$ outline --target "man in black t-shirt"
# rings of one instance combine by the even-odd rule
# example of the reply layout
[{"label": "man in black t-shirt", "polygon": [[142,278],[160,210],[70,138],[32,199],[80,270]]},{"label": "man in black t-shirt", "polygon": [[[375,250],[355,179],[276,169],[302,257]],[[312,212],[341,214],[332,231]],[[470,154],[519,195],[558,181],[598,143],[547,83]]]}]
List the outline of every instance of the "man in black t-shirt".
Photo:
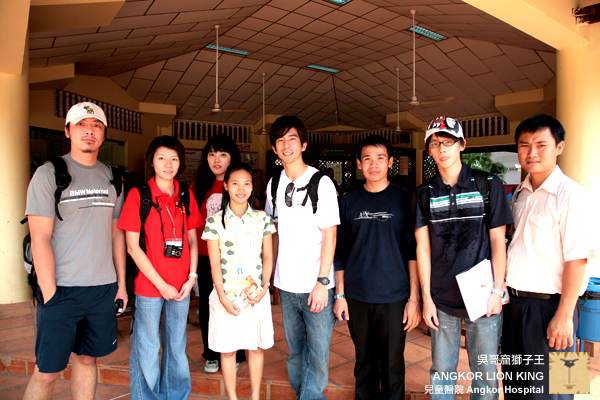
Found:
[{"label": "man in black t-shirt", "polygon": [[340,321],[347,320],[356,351],[356,360],[354,372],[356,380],[356,399],[405,399],[405,383],[404,349],[406,333],[417,326],[420,321],[420,294],[415,257],[415,240],[413,231],[409,191],[389,182],[387,174],[394,161],[391,155],[392,145],[381,136],[370,136],[359,144],[357,151],[359,168],[363,170],[366,180],[365,184],[340,198],[340,223],[337,234],[337,243],[334,261],[336,288],[334,312]]},{"label": "man in black t-shirt", "polygon": [[[430,329],[432,341],[431,399],[453,399],[456,394],[456,383],[462,322],[465,321],[467,350],[471,369],[474,374],[471,390],[482,399],[498,399],[497,364],[488,361],[496,358],[502,323],[502,302],[506,262],[505,227],[513,221],[503,184],[497,176],[489,174],[487,187],[489,192],[489,216],[485,212],[484,200],[478,188],[470,167],[461,163],[461,151],[465,149],[465,140],[460,123],[453,118],[439,117],[431,122],[426,130],[425,141],[429,153],[435,160],[439,172],[428,181],[430,198],[429,202],[430,220],[426,220],[422,211],[413,195],[413,207],[415,214],[415,234],[417,242],[417,261],[423,299],[423,316]],[[487,313],[474,321],[470,320],[455,277],[485,259],[491,259],[494,281],[492,292],[487,301]]]}]

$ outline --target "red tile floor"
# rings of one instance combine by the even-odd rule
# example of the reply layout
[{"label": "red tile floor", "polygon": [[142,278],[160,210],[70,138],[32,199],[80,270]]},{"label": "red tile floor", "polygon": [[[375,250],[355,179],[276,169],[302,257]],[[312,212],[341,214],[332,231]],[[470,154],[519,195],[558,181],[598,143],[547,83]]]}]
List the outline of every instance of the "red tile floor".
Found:
[{"label": "red tile floor", "polygon": [[[0,306],[0,399],[5,400],[21,399],[35,363],[34,351],[35,337],[35,309],[30,301]],[[99,370],[96,400],[129,399],[128,375],[129,339],[129,326],[131,317],[125,316],[118,319],[119,347],[115,352],[98,360]],[[354,399],[354,349],[346,322],[335,326],[331,343],[329,384],[325,394],[329,400]],[[280,400],[295,399],[294,392],[289,386],[285,359],[288,353],[283,328],[280,306],[273,306],[273,317],[275,328],[275,346],[265,352],[264,378],[261,390],[261,398]],[[200,399],[226,399],[221,373],[210,374],[204,373],[203,346],[196,313],[197,299],[192,304],[189,316],[187,350],[192,378],[192,393],[189,398]],[[424,393],[429,381],[428,369],[431,365],[430,339],[423,324],[408,334],[405,355],[407,400],[422,400],[430,397]],[[575,395],[577,400],[600,399],[600,356],[591,358],[592,395]],[[71,399],[68,367],[56,385],[54,398],[64,400]],[[238,395],[245,399],[249,393],[249,379],[247,363],[242,363],[238,376]],[[461,348],[459,371],[469,371],[465,348]],[[466,389],[469,381],[458,381]],[[457,398],[467,399],[466,395]]]}]

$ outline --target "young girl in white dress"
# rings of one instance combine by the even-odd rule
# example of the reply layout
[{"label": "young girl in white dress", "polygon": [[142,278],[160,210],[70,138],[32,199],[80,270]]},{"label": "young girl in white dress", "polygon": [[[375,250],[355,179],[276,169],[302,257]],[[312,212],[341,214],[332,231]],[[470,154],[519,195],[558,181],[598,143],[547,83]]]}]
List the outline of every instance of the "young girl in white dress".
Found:
[{"label": "young girl in white dress", "polygon": [[[226,390],[230,400],[237,400],[236,389],[236,364],[235,357],[237,350],[247,350],[251,387],[250,400],[259,400],[260,387],[264,361],[263,350],[272,347],[274,343],[274,337],[269,290],[269,282],[273,268],[272,235],[276,230],[271,218],[263,211],[254,211],[250,205],[254,199],[254,176],[250,167],[245,164],[235,164],[228,167],[224,177],[224,187],[221,211],[208,218],[202,237],[207,242],[214,288],[209,298],[210,314],[208,345],[210,349],[221,353],[221,367]],[[262,289],[252,290],[253,296],[246,296],[253,281]],[[239,297],[245,298],[248,304],[239,306]]]}]

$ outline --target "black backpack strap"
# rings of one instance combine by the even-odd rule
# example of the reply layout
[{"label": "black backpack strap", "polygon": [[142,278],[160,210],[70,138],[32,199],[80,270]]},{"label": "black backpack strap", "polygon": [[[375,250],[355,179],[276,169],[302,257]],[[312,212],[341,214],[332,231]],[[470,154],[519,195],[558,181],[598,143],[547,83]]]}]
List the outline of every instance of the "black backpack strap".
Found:
[{"label": "black backpack strap", "polygon": [[306,203],[309,196],[312,204],[313,214],[316,214],[318,201],[318,188],[321,177],[327,176],[323,172],[317,171],[311,178],[307,186],[306,185],[307,194],[302,204],[303,207]]},{"label": "black backpack strap", "polygon": [[62,193],[70,184],[72,179],[70,174],[69,174],[67,165],[65,161],[62,157],[51,157],[49,160],[53,165],[55,169],[55,180],[57,187],[55,191],[55,211],[57,216],[60,221],[63,221],[58,208]]},{"label": "black backpack strap", "polygon": [[277,190],[280,180],[281,176],[281,172],[277,173],[272,177],[271,182],[272,207],[272,213],[271,218],[275,218],[276,201],[277,195]]},{"label": "black backpack strap", "polygon": [[112,178],[109,182],[114,186],[116,191],[117,197],[119,197],[122,191],[123,185],[123,181],[122,176],[119,170],[110,164],[109,166],[111,170]]},{"label": "black backpack strap", "polygon": [[190,214],[190,198],[189,189],[186,183],[184,182],[179,182],[179,193],[180,199],[184,208],[184,210],[183,210],[186,214],[186,218],[189,218]]},{"label": "black backpack strap", "polygon": [[474,180],[478,190],[483,198],[484,204],[484,210],[486,215],[486,219],[489,221],[490,206],[489,185],[488,172],[483,171],[476,169],[472,169],[472,176]]},{"label": "black backpack strap", "polygon": [[421,184],[415,189],[416,199],[422,214],[428,225],[431,221],[431,214],[430,203],[431,195],[429,185],[428,181]]},{"label": "black backpack strap", "polygon": [[159,210],[161,208],[156,204],[152,202],[152,198],[151,191],[147,183],[142,183],[137,185],[136,186],[140,195],[140,219],[141,223],[139,244],[141,249],[146,253],[145,230],[145,224],[148,216],[153,206]]}]

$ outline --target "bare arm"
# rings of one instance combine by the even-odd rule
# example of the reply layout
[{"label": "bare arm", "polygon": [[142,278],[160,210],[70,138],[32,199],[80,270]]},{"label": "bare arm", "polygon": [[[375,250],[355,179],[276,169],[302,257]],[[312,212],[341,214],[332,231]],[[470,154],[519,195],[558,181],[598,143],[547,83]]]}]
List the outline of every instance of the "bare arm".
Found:
[{"label": "bare arm", "polygon": [[[505,240],[506,226],[500,226],[489,231],[491,250],[491,260],[494,278],[494,288],[503,291],[506,271],[506,244]],[[502,312],[502,297],[494,292],[489,296],[486,317]]]},{"label": "bare arm", "polygon": [[167,284],[155,269],[144,251],[139,247],[139,240],[140,232],[125,231],[128,254],[129,253],[141,272],[148,278],[166,300],[170,300],[176,297],[178,292],[173,286]]},{"label": "bare arm", "polygon": [[221,303],[225,309],[229,314],[237,316],[241,310],[237,307],[234,304],[225,294],[223,286],[223,278],[220,260],[221,258],[219,244],[219,239],[207,240],[207,247],[210,261],[212,278],[213,279],[214,287]]},{"label": "bare arm", "polygon": [[[188,241],[190,257],[190,273],[197,273],[198,255],[198,242],[197,233],[196,229],[187,230],[188,234]],[[188,277],[188,280],[183,284],[181,289],[175,299],[177,301],[181,301],[189,296],[190,292],[194,286],[196,279],[195,277]]]},{"label": "bare arm", "polygon": [[[333,263],[336,242],[337,230],[337,226],[321,229],[323,237],[321,251],[319,277],[328,277]],[[308,299],[308,303],[311,307],[311,312],[319,313],[327,306],[328,300],[328,291],[326,286],[318,282],[317,281],[314,288],[311,292]]]},{"label": "bare arm", "polygon": [[421,318],[421,297],[418,273],[417,268],[417,262],[414,260],[408,260],[410,287],[410,296],[405,308],[403,319],[403,321],[406,325],[404,330],[410,331],[418,326]]},{"label": "bare arm", "polygon": [[52,298],[56,290],[55,267],[55,260],[51,242],[54,222],[53,218],[32,215],[28,215],[28,220],[30,233],[33,258],[39,286],[42,292],[42,296],[44,303]]},{"label": "bare arm", "polygon": [[[340,322],[349,320],[349,314],[347,301],[344,297],[344,299],[338,299],[334,301],[333,311],[336,316]],[[336,289],[336,294],[345,294],[345,283],[344,278],[345,270],[335,271]]]},{"label": "bare arm", "polygon": [[273,252],[272,256],[273,262],[273,273],[277,264],[278,253],[279,243],[278,231],[279,227],[278,228],[278,223],[274,222],[275,227],[277,231],[277,232],[273,233],[272,236],[272,246]]},{"label": "bare arm", "polygon": [[423,307],[423,317],[427,325],[433,329],[438,330],[439,321],[437,315],[437,310],[431,295],[431,250],[428,225],[426,225],[414,231],[417,243],[417,247],[416,252],[418,275],[422,291]]},{"label": "bare arm", "polygon": [[549,346],[558,350],[567,348],[573,345],[574,328],[573,325],[573,314],[583,281],[587,259],[580,259],[566,262],[563,272],[562,281],[562,291],[559,306],[547,329],[547,338],[549,341]]},{"label": "bare arm", "polygon": [[117,228],[118,219],[112,219],[112,246],[113,260],[117,276],[117,281],[118,289],[115,299],[123,299],[123,311],[127,307],[128,299],[126,284],[126,247],[124,231]]},{"label": "bare arm", "polygon": [[263,290],[258,296],[254,297],[248,296],[248,303],[253,304],[260,302],[264,296],[268,293],[268,287],[264,287],[270,280],[273,268],[273,259],[272,255],[273,251],[273,234],[270,234],[263,236],[262,247],[262,282],[260,283],[263,288]]}]

